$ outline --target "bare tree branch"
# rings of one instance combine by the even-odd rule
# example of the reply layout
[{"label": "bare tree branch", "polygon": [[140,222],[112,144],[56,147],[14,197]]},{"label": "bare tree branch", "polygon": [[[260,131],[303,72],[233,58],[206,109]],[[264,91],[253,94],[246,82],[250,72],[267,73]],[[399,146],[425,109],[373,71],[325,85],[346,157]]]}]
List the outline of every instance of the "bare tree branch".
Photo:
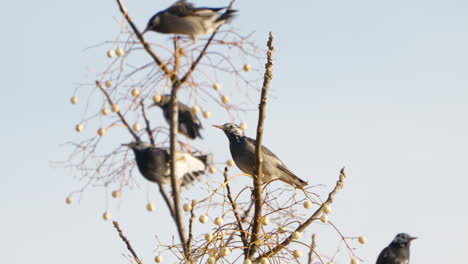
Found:
[{"label": "bare tree branch", "polygon": [[120,237],[126,245],[128,250],[129,250],[132,255],[134,259],[138,264],[142,264],[141,260],[138,257],[136,253],[132,247],[129,240],[125,237],[121,229],[120,228],[119,224],[117,221],[113,221],[113,224],[116,230],[117,230]]},{"label": "bare tree branch", "polygon": [[[340,172],[339,180],[337,181],[335,186],[333,190],[329,194],[327,199],[308,219],[294,230],[300,232],[306,229],[311,223],[317,219],[322,210],[324,206],[332,203],[336,194],[343,188],[344,184],[344,179],[346,178],[346,174],[343,167]],[[264,253],[257,257],[256,261],[258,261],[263,257],[269,257],[277,253],[283,249],[287,246],[294,240],[292,234],[293,233],[285,239],[278,245],[269,251]]]},{"label": "bare tree branch", "polygon": [[[116,112],[122,122],[126,127],[130,133],[134,138],[136,141],[140,141],[140,139],[138,135],[133,131],[131,127],[128,123],[125,118],[121,113],[120,110]],[[102,91],[106,98],[109,104],[113,107],[114,103],[108,92],[106,91],[100,83],[99,81],[96,81],[96,86]]]},{"label": "bare tree branch", "polygon": [[272,79],[273,65],[273,57],[274,48],[273,44],[274,36],[272,32],[270,32],[267,44],[268,49],[267,54],[267,62],[265,66],[265,70],[264,79],[259,107],[259,115],[255,148],[256,156],[256,169],[257,173],[253,176],[254,189],[253,191],[255,199],[254,221],[252,227],[250,245],[247,256],[249,258],[256,252],[256,243],[259,238],[260,227],[261,223],[262,197],[261,181],[262,171],[262,139],[264,126],[264,122],[266,115],[265,111],[269,87]]},{"label": "bare tree branch", "polygon": [[315,232],[312,236],[312,239],[310,249],[308,255],[308,262],[306,263],[311,264],[312,264],[313,260],[313,254],[316,247],[316,235]]},{"label": "bare tree branch", "polygon": [[242,223],[242,219],[239,214],[236,201],[233,200],[231,191],[230,186],[228,182],[228,169],[226,166],[223,174],[226,184],[227,196],[233,210],[233,213],[236,219],[237,224],[240,234],[239,234],[241,238],[243,244],[245,248],[244,251],[244,255],[247,256],[248,250],[247,234],[243,228]]}]

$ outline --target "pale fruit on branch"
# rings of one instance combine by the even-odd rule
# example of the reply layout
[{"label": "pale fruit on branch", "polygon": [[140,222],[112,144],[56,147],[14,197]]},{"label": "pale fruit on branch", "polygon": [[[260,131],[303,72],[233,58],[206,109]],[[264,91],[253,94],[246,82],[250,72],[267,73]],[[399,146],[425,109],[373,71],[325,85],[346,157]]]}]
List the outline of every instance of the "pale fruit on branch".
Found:
[{"label": "pale fruit on branch", "polygon": [[73,96],[70,98],[70,102],[73,104],[77,104],[78,102],[78,97],[77,96]]},{"label": "pale fruit on branch", "polygon": [[154,211],[155,209],[155,205],[151,202],[150,202],[146,205],[146,209],[150,212]]},{"label": "pale fruit on branch", "polygon": [[126,53],[125,52],[122,48],[118,48],[116,51],[116,53],[118,56],[122,56]]}]

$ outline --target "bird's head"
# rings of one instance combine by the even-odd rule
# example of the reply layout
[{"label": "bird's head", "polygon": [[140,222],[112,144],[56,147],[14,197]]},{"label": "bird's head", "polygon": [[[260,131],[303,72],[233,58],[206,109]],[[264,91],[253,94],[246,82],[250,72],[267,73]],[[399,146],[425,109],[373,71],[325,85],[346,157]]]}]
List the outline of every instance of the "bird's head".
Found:
[{"label": "bird's head", "polygon": [[134,150],[138,151],[142,151],[144,150],[152,147],[152,145],[146,142],[139,141],[135,141],[130,143],[124,144],[121,145],[126,146]]},{"label": "bird's head", "polygon": [[394,244],[396,244],[402,247],[404,247],[407,245],[409,245],[412,240],[417,239],[417,237],[411,237],[409,234],[405,233],[400,233],[396,235],[392,242]]},{"label": "bird's head", "polygon": [[161,12],[159,12],[152,17],[151,17],[147,24],[146,29],[145,28],[144,33],[146,33],[148,31],[157,29],[160,25],[161,21],[160,15],[161,17]]},{"label": "bird's head", "polygon": [[244,132],[241,127],[235,124],[231,123],[227,123],[223,125],[212,125],[215,127],[220,129],[224,131],[224,132],[228,137],[232,136],[237,137],[241,137],[245,136]]},{"label": "bird's head", "polygon": [[150,107],[158,106],[162,108],[165,108],[169,106],[170,105],[170,101],[171,97],[170,95],[161,95],[159,101],[153,103]]}]

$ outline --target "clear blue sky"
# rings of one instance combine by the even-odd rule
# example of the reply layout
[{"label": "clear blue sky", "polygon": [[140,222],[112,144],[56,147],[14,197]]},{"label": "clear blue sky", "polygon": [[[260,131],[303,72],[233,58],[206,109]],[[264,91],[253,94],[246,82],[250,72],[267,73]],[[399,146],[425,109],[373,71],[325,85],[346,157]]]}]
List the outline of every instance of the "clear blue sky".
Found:
[{"label": "clear blue sky", "polygon": [[[275,151],[296,173],[311,182],[332,186],[341,167],[346,165],[349,176],[344,190],[338,195],[331,218],[347,236],[367,235],[369,242],[355,251],[368,263],[374,263],[379,252],[399,232],[406,232],[421,238],[413,243],[411,263],[443,263],[460,262],[465,259],[468,213],[463,193],[468,182],[466,168],[468,157],[468,2],[455,0],[439,1],[252,1],[238,0],[235,7],[241,11],[233,26],[247,33],[252,31],[261,46],[270,30],[275,32],[277,46],[275,73],[266,123],[265,144]],[[68,104],[75,85],[86,78],[87,69],[100,65],[106,60],[104,48],[83,52],[86,47],[114,38],[118,29],[113,17],[120,18],[115,1],[45,1],[5,2],[0,25],[3,34],[1,67],[3,94],[0,98],[3,150],[0,154],[2,179],[0,186],[0,220],[2,261],[6,263],[127,263],[120,253],[128,254],[110,224],[99,217],[106,207],[106,197],[102,189],[88,189],[79,205],[65,206],[64,199],[69,191],[79,188],[82,184],[63,170],[51,169],[49,161],[62,159],[68,153],[58,144],[79,139],[73,128],[80,117],[81,109]],[[154,234],[165,235],[160,226],[169,220],[165,209],[149,215],[145,210],[146,196],[158,197],[144,185],[126,193],[122,201],[108,206],[121,223],[146,263],[151,263],[155,246]],[[127,1],[127,8],[141,28],[153,13],[168,6],[172,1]],[[204,133],[209,148],[221,161],[229,157],[227,140],[219,131],[211,130],[207,121]],[[251,128],[255,126],[256,112],[245,117]],[[224,5],[221,1],[196,1],[200,5]],[[217,116],[211,122],[223,124],[223,116]],[[247,133],[254,136],[252,128]]]}]

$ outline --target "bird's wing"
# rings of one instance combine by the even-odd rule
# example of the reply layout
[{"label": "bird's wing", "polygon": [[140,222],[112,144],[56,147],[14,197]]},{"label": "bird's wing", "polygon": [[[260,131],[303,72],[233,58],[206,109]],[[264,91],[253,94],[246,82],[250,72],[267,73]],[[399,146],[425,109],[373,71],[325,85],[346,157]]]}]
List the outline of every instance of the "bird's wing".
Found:
[{"label": "bird's wing", "polygon": [[387,247],[380,253],[376,262],[376,264],[394,264],[394,262],[392,260],[393,258],[391,253],[388,247]]},{"label": "bird's wing", "polygon": [[196,114],[194,114],[188,106],[181,104],[179,104],[179,124],[185,126],[186,131],[189,137],[193,139],[197,138],[198,137],[202,138],[199,131],[202,127],[201,121],[199,119]]},{"label": "bird's wing", "polygon": [[176,152],[176,178],[181,181],[181,185],[184,186],[192,182],[199,176],[203,174],[206,168],[206,164],[203,161],[189,153],[183,152]]},{"label": "bird's wing", "polygon": [[[266,155],[273,157],[278,160],[282,163],[280,159],[271,151],[266,147],[264,146],[262,146],[262,152],[265,156]],[[256,141],[254,139],[247,137],[246,136],[246,140],[255,147]]]},{"label": "bird's wing", "polygon": [[165,10],[166,13],[171,14],[175,16],[182,17],[193,15],[194,15],[196,10],[191,3],[188,3],[184,0],[179,0],[171,6]]}]

